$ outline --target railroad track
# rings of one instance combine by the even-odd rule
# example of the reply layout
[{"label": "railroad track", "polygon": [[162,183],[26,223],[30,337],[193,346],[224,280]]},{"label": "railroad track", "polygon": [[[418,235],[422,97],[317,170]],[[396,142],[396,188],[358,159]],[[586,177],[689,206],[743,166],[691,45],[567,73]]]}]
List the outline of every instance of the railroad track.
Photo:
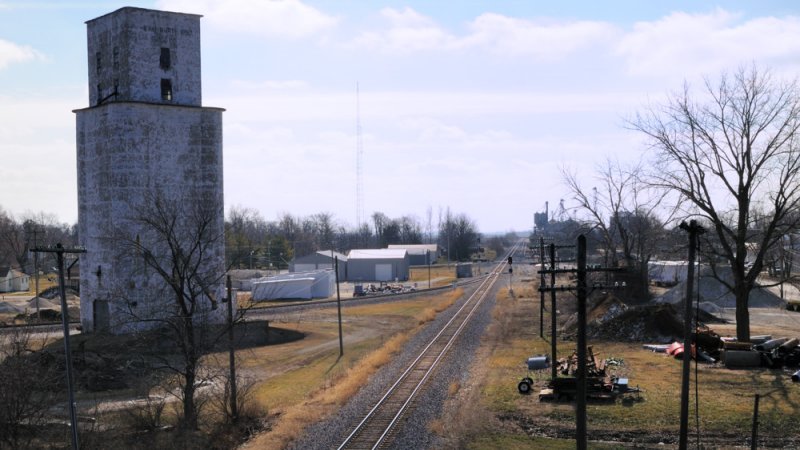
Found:
[{"label": "railroad track", "polygon": [[[423,388],[462,330],[466,326],[476,310],[492,290],[500,275],[506,271],[506,257],[486,276],[475,291],[412,362],[339,447],[339,449],[373,449],[380,448],[388,444],[401,418],[408,412],[415,397]],[[516,245],[508,254],[513,254],[520,245]]]}]

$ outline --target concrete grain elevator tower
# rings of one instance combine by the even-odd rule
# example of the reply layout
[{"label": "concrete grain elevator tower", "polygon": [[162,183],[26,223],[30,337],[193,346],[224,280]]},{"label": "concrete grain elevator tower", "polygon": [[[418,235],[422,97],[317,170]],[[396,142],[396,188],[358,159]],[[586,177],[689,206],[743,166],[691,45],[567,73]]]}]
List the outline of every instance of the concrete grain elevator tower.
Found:
[{"label": "concrete grain elevator tower", "polygon": [[[224,273],[224,219],[222,145],[222,108],[202,107],[200,29],[200,15],[187,14],[126,7],[87,22],[88,54],[89,107],[76,110],[79,222],[80,241],[87,251],[80,259],[81,323],[85,332],[100,331],[123,333],[157,326],[159,319],[175,313],[175,303],[163,278],[145,266],[142,255],[133,250],[141,239],[159,240],[142,222],[142,214],[156,198],[176,207],[176,211],[212,210],[208,226],[210,234],[218,237],[203,251],[203,270],[217,275],[219,284]],[[204,318],[217,322],[223,319],[224,308],[217,308],[210,295],[206,304],[198,305]]]}]

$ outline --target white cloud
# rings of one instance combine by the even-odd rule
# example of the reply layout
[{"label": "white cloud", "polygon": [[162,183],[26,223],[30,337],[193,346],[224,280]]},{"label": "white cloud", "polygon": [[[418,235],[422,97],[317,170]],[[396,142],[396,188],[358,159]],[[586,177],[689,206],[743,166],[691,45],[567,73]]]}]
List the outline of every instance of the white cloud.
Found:
[{"label": "white cloud", "polygon": [[739,14],[718,9],[712,12],[704,14],[673,13],[657,21],[636,23],[631,31],[618,44],[616,52],[626,59],[628,72],[635,75],[655,75],[666,72],[674,72],[677,67],[698,74],[707,74],[752,61],[761,61],[772,65],[786,61],[796,60],[800,49],[800,18],[791,16],[781,18],[761,17],[742,22]]},{"label": "white cloud", "polygon": [[44,59],[43,55],[34,49],[28,46],[23,46],[1,39],[0,40],[0,71],[12,64],[17,63],[26,62],[34,60],[42,60]]},{"label": "white cloud", "polygon": [[480,46],[501,54],[520,55],[530,54],[537,57],[551,59],[604,43],[608,43],[619,34],[620,30],[608,23],[596,21],[582,21],[551,23],[542,23],[490,13],[484,13],[468,25],[472,33],[463,40],[471,46]]},{"label": "white cloud", "polygon": [[403,11],[385,7],[380,13],[389,25],[380,31],[370,31],[364,32],[357,36],[351,45],[376,50],[398,53],[409,53],[418,51],[450,49],[459,48],[461,44],[458,38],[450,34],[436,24],[432,19],[417,12],[407,6]]},{"label": "white cloud", "polygon": [[402,10],[386,8],[381,11],[381,15],[387,23],[386,27],[379,31],[362,32],[350,45],[395,53],[406,53],[422,51],[443,51],[481,49],[500,54],[519,55],[529,55],[541,58],[558,58],[570,53],[613,39],[620,32],[617,28],[607,23],[594,21],[586,21],[551,23],[542,23],[491,13],[482,14],[467,24],[468,33],[459,36],[448,31],[437,24],[434,20],[408,7]]},{"label": "white cloud", "polygon": [[[433,91],[384,91],[362,94],[360,98],[362,121],[377,119],[404,119],[410,117],[440,116],[463,117],[490,117],[500,114],[546,114],[596,112],[611,112],[616,115],[641,105],[642,95],[635,92],[578,92],[566,94],[553,92],[498,92],[464,91],[439,92]],[[218,105],[227,109],[227,116],[256,117],[264,121],[303,121],[355,119],[355,94],[350,92],[274,91],[243,91],[226,92],[222,95],[209,95],[209,104]]]},{"label": "white cloud", "polygon": [[84,97],[17,97],[0,95],[0,149],[0,157],[10,164],[0,164],[0,175],[3,191],[16,193],[3,197],[2,207],[16,215],[27,211],[43,211],[56,214],[60,220],[72,223],[77,217],[77,200],[75,160],[75,116],[72,111]]},{"label": "white cloud", "polygon": [[212,0],[162,0],[158,2],[158,9],[196,13],[204,15],[204,23],[211,27],[215,27],[225,31],[272,37],[281,37],[296,39],[317,35],[336,26],[339,19],[296,0],[232,0],[223,2]]},{"label": "white cloud", "polygon": [[294,90],[307,88],[309,86],[307,82],[302,80],[268,80],[258,81],[236,80],[232,80],[230,85],[234,88],[248,90],[257,89],[262,90]]}]

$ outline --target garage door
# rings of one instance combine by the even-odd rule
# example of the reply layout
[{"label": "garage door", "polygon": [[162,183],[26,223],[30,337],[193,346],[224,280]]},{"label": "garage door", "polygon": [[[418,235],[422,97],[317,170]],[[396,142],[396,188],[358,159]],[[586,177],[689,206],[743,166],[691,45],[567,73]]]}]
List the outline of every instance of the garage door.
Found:
[{"label": "garage door", "polygon": [[314,264],[295,264],[295,272],[303,272],[312,271],[316,270],[316,265]]},{"label": "garage door", "polygon": [[392,264],[376,264],[375,269],[375,281],[388,281],[392,280]]}]

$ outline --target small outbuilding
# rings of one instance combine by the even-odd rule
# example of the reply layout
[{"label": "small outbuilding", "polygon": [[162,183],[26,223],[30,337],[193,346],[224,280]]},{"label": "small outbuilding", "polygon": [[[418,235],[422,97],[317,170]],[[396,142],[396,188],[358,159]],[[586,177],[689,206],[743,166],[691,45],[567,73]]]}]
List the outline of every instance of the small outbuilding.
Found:
[{"label": "small outbuilding", "polygon": [[296,273],[320,270],[329,269],[333,269],[336,257],[338,264],[339,280],[347,280],[347,267],[348,257],[341,253],[336,252],[332,250],[321,250],[311,254],[295,258],[289,268],[290,272]]},{"label": "small outbuilding", "polygon": [[393,244],[388,246],[388,249],[405,249],[409,255],[409,264],[412,266],[423,266],[435,263],[439,256],[438,244]]},{"label": "small outbuilding", "polygon": [[469,278],[473,277],[473,263],[460,263],[456,265],[456,274],[457,278]]},{"label": "small outbuilding", "polygon": [[259,301],[281,299],[300,299],[327,298],[334,294],[335,284],[332,270],[318,270],[320,271],[284,274],[273,277],[263,278],[252,283],[252,300]]},{"label": "small outbuilding", "polygon": [[409,257],[408,252],[404,249],[353,249],[348,255],[348,281],[362,282],[371,281],[407,281],[409,277]]},{"label": "small outbuilding", "polygon": [[30,287],[30,276],[22,272],[7,266],[0,267],[0,292],[11,292],[28,291]]}]

